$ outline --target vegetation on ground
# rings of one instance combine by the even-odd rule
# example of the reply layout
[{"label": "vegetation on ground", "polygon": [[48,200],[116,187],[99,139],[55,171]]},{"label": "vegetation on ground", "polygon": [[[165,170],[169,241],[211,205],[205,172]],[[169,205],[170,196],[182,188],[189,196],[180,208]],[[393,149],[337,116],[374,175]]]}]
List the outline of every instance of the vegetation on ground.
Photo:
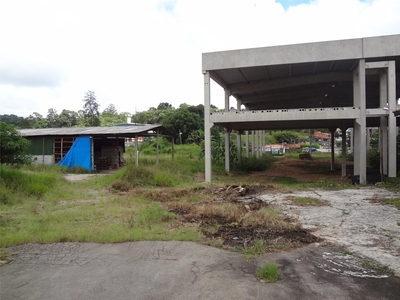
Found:
[{"label": "vegetation on ground", "polygon": [[[145,240],[177,240],[194,241],[242,252],[248,259],[256,257],[266,252],[295,248],[319,240],[303,229],[296,221],[288,218],[276,208],[258,199],[257,195],[274,191],[310,187],[327,187],[328,183],[305,183],[286,177],[251,176],[246,173],[235,171],[226,175],[224,165],[213,162],[213,183],[209,185],[204,184],[204,161],[201,157],[201,145],[176,145],[174,160],[172,160],[172,153],[168,153],[169,145],[163,139],[164,147],[160,146],[157,164],[156,149],[153,143],[147,141],[141,145],[139,167],[135,164],[134,151],[128,148],[125,157],[125,166],[113,174],[104,175],[99,173],[84,181],[68,181],[63,177],[67,169],[54,166],[26,166],[17,168],[7,165],[0,165],[0,248],[31,242],[41,243],[62,242],[93,242],[106,243]],[[266,168],[270,168],[277,160],[263,157],[259,159],[251,158],[253,165],[262,164],[267,160]],[[81,173],[77,168],[74,173]]]},{"label": "vegetation on ground", "polygon": [[278,277],[278,267],[273,263],[266,263],[262,265],[262,267],[257,270],[256,273],[257,278],[261,280],[264,280],[265,282],[274,283],[277,281]]},{"label": "vegetation on ground", "polygon": [[293,204],[301,206],[320,206],[329,205],[329,202],[327,201],[323,201],[317,198],[309,197],[298,197],[290,196],[286,198],[291,201]]}]

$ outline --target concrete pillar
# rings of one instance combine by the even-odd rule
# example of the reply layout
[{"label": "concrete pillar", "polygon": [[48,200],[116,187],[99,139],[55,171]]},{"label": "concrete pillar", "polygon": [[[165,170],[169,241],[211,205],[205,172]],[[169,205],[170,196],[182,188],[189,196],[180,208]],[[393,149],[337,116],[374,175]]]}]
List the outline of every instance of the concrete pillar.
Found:
[{"label": "concrete pillar", "polygon": [[[385,116],[381,116],[380,119],[379,142],[380,161],[381,165],[381,172],[384,176],[388,174],[388,118]],[[380,107],[385,108],[388,102],[388,97],[387,76],[387,72],[383,72],[380,76]]]},{"label": "concrete pillar", "polygon": [[[241,133],[239,130],[237,133],[237,151],[238,163],[241,163],[242,157],[242,148],[241,137]],[[237,110],[238,112],[241,111],[241,100],[237,99]]]},{"label": "concrete pillar", "polygon": [[258,129],[256,132],[256,139],[257,143],[256,141],[257,146],[256,151],[256,157],[259,158],[260,154],[259,156],[260,146],[260,132]]},{"label": "concrete pillar", "polygon": [[249,131],[246,131],[246,158],[250,157],[249,156]]},{"label": "concrete pillar", "polygon": [[331,150],[331,171],[334,171],[335,169],[335,149],[334,138],[334,134],[336,130],[336,128],[329,128],[329,129],[331,136],[330,142]]},{"label": "concrete pillar", "polygon": [[[230,134],[229,129],[225,129],[225,170],[226,172],[230,172]],[[229,102],[230,92],[229,88],[224,90],[225,94],[225,112],[228,113],[229,111]]]},{"label": "concrete pillar", "polygon": [[347,127],[343,127],[341,128],[342,134],[342,146],[341,150],[342,154],[341,167],[341,173],[342,177],[345,177],[346,175],[346,170],[347,160],[346,162],[347,156],[347,142],[346,133]]},{"label": "concrete pillar", "polygon": [[205,149],[205,181],[210,184],[212,179],[212,175],[211,168],[212,170],[211,155],[211,135],[210,112],[210,76],[209,72],[203,72],[204,76],[204,127]]},{"label": "concrete pillar", "polygon": [[251,149],[252,157],[256,156],[255,155],[254,150],[255,152],[255,133],[253,129],[252,134],[252,144]]},{"label": "concrete pillar", "polygon": [[261,155],[264,154],[265,150],[265,130],[262,130],[261,133]]},{"label": "concrete pillar", "polygon": [[388,123],[388,177],[396,177],[397,169],[396,164],[397,154],[396,143],[397,133],[396,122],[396,118],[393,113],[393,110],[396,110],[397,106],[396,95],[395,61],[389,61],[387,81],[388,81],[388,104],[389,108]]},{"label": "concrete pillar", "polygon": [[353,75],[354,106],[360,111],[360,116],[355,120],[354,127],[355,140],[354,141],[354,175],[360,175],[360,184],[366,184],[366,95],[365,64],[365,60],[361,59],[356,70],[354,70]]}]

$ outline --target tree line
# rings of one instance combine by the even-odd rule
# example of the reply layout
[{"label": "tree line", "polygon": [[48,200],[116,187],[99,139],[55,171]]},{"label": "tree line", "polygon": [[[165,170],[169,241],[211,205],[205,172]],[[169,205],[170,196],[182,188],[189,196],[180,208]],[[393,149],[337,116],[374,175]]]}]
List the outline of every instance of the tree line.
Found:
[{"label": "tree line", "polygon": [[[99,104],[94,91],[89,91],[84,95],[82,109],[78,111],[73,111],[64,109],[59,113],[55,108],[49,108],[46,116],[34,112],[26,118],[18,116],[13,114],[9,115],[5,114],[0,116],[0,121],[20,129],[31,128],[51,128],[74,127],[111,126],[115,124],[126,123],[129,116],[131,119],[132,123],[147,124],[161,124],[173,134],[177,143],[193,143],[200,144],[204,137],[204,105],[200,104],[196,106],[189,105],[184,103],[177,108],[166,102],[162,102],[156,107],[151,107],[149,110],[133,114],[126,112],[119,112],[114,104],[109,104],[101,113]],[[212,106],[212,110],[218,110],[216,106]]]}]

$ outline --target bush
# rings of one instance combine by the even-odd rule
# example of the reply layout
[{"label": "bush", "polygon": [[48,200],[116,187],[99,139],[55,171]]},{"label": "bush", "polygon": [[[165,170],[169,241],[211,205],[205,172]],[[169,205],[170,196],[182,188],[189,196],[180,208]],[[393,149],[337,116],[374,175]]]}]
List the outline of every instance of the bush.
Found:
[{"label": "bush", "polygon": [[30,144],[30,142],[19,134],[15,128],[0,121],[0,164],[6,164],[17,165],[28,164],[32,161],[30,156],[26,154]]},{"label": "bush", "polygon": [[260,158],[254,157],[243,157],[241,163],[235,165],[233,168],[236,171],[248,172],[257,171],[263,171],[269,168],[272,164],[274,160],[274,157],[270,154],[263,154]]}]

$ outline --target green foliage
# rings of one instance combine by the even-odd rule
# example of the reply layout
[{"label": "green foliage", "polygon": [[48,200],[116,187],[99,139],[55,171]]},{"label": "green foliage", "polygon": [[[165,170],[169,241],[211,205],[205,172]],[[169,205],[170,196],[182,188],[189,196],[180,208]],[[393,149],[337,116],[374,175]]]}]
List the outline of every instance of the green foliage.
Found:
[{"label": "green foliage", "polygon": [[158,203],[152,202],[154,203],[151,203],[146,207],[142,209],[136,219],[136,223],[140,226],[150,226],[153,224],[164,222],[175,219],[175,215],[162,209],[160,209],[160,205]]},{"label": "green foliage", "polygon": [[400,198],[390,198],[388,199],[383,199],[382,202],[384,202],[384,203],[393,205],[398,209],[400,210]]},{"label": "green foliage", "polygon": [[186,143],[191,132],[198,130],[203,128],[203,120],[199,114],[190,111],[187,106],[181,105],[181,107],[174,110],[170,110],[170,112],[162,121],[162,125],[166,128],[173,134],[176,141],[182,141],[182,143]]},{"label": "green foliage", "polygon": [[12,167],[1,165],[0,168],[0,203],[5,204],[12,204],[16,202],[20,201],[19,195],[32,196],[39,198],[41,197],[55,186],[57,176],[52,173],[28,173],[21,170],[12,168]]},{"label": "green foliage", "polygon": [[96,97],[94,91],[89,90],[85,95],[84,100],[83,98],[84,104],[84,113],[85,125],[88,126],[100,126],[100,121],[99,116],[100,118],[99,109],[99,105],[96,99]]},{"label": "green foliage", "polygon": [[295,204],[302,206],[318,206],[327,205],[329,204],[325,201],[321,201],[320,199],[311,197],[290,197],[290,200]]},{"label": "green foliage", "polygon": [[273,263],[265,263],[261,268],[256,271],[256,274],[257,278],[263,280],[267,282],[273,283],[277,281],[278,277],[278,267]]},{"label": "green foliage", "polygon": [[26,153],[29,147],[30,142],[19,134],[15,128],[0,121],[0,164],[13,164],[18,165],[30,163],[31,159]]},{"label": "green foliage", "polygon": [[244,255],[246,259],[252,259],[265,253],[265,246],[264,241],[260,239],[256,239],[251,247],[246,248],[244,252]]},{"label": "green foliage", "polygon": [[296,139],[298,139],[298,134],[293,131],[286,130],[284,131],[276,131],[272,133],[272,134],[278,143],[295,143]]},{"label": "green foliage", "polygon": [[237,171],[246,172],[246,173],[254,171],[263,171],[269,168],[272,164],[274,160],[273,156],[269,154],[263,154],[260,158],[254,157],[242,157],[241,162],[242,163],[236,164],[233,166],[233,170]]},{"label": "green foliage", "polygon": [[0,122],[3,122],[9,125],[11,125],[18,126],[20,122],[24,120],[24,118],[22,117],[17,116],[13,114],[7,115],[9,114],[3,114],[5,115],[0,115]]}]

